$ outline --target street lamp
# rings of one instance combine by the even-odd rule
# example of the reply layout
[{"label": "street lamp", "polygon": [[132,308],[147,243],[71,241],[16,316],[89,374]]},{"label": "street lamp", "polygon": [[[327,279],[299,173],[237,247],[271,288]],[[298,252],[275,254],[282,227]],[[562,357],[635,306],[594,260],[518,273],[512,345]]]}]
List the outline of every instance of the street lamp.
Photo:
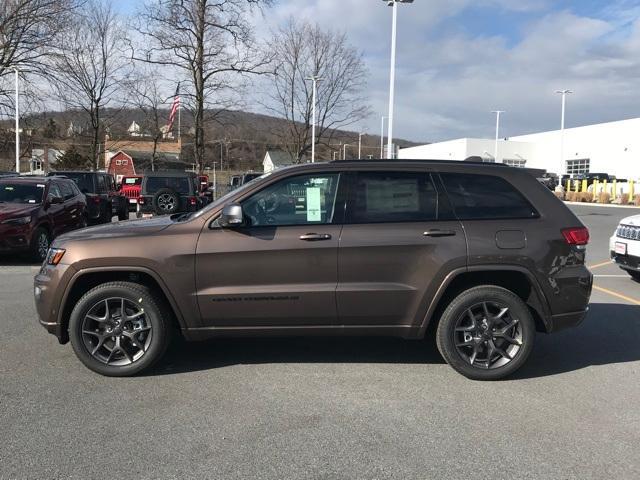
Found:
[{"label": "street lamp", "polygon": [[15,74],[15,163],[16,173],[20,174],[20,146],[19,123],[19,72],[18,68],[14,68]]},{"label": "street lamp", "polygon": [[365,132],[361,132],[363,133],[359,133],[358,150],[358,159],[361,159],[362,157],[362,136],[365,135]]},{"label": "street lamp", "polygon": [[381,125],[380,146],[380,157],[378,158],[382,159],[384,156],[384,122],[386,118],[386,116],[382,116],[381,119]]},{"label": "street lamp", "polygon": [[395,76],[396,47],[397,25],[397,7],[398,3],[413,3],[413,0],[383,0],[390,6],[393,8],[392,21],[392,37],[391,52],[390,79],[388,125],[388,145],[387,158],[389,159],[393,158],[392,148],[393,138],[394,98]]},{"label": "street lamp", "polygon": [[498,110],[490,112],[496,114],[496,130],[495,137],[494,158],[494,162],[498,163],[498,151],[499,133],[500,121],[500,117],[502,113],[506,113],[504,111],[503,111]]},{"label": "street lamp", "polygon": [[561,176],[563,172],[564,168],[564,138],[565,120],[566,98],[567,95],[573,93],[573,91],[566,89],[562,90],[558,90],[554,93],[561,95],[562,99],[561,121],[560,142],[560,169],[559,176]]},{"label": "street lamp", "polygon": [[305,79],[312,82],[312,155],[311,162],[314,163],[315,161],[316,129],[316,103],[317,87],[317,83],[323,79],[315,75]]},{"label": "street lamp", "polygon": [[343,147],[343,158],[341,159],[346,160],[346,150],[347,146],[350,146],[350,144],[344,144]]}]

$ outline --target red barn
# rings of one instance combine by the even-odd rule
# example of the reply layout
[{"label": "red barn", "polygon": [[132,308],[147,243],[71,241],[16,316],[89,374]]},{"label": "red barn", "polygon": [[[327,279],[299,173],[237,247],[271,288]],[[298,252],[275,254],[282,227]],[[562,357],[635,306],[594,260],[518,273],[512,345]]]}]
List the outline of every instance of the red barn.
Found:
[{"label": "red barn", "polygon": [[108,165],[107,172],[111,174],[116,178],[116,182],[120,183],[123,176],[127,176],[136,175],[133,158],[121,150],[111,157]]}]

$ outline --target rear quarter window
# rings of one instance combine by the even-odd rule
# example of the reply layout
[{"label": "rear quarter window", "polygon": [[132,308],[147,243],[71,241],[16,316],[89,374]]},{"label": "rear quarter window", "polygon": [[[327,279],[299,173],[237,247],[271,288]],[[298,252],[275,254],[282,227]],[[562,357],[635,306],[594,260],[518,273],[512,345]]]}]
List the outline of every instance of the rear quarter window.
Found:
[{"label": "rear quarter window", "polygon": [[462,174],[454,173],[442,173],[441,177],[456,214],[460,220],[489,219],[515,219],[535,218],[540,215],[531,204],[513,185],[503,178],[491,175]]}]

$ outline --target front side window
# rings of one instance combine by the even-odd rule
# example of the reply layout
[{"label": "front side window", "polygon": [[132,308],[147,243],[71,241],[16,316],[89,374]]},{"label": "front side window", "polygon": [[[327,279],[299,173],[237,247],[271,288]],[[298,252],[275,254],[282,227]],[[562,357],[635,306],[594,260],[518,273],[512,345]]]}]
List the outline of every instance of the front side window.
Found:
[{"label": "front side window", "polygon": [[460,220],[487,219],[532,218],[539,216],[536,211],[520,192],[504,179],[496,176],[484,175],[449,173],[443,173],[441,176],[450,199],[453,205],[456,214]]},{"label": "front side window", "polygon": [[316,225],[329,224],[333,222],[334,210],[340,174],[316,174],[299,176],[287,178],[269,186],[242,202],[243,210],[250,226],[277,226]]},{"label": "front side window", "polygon": [[56,198],[63,198],[62,194],[57,184],[53,183],[49,185],[48,197],[49,199]]},{"label": "front side window", "polygon": [[350,206],[349,223],[416,222],[438,220],[438,195],[429,173],[421,172],[362,172],[357,175],[351,198]]},{"label": "front side window", "polygon": [[63,196],[64,200],[68,200],[74,197],[75,193],[73,189],[69,183],[65,182],[60,182],[62,183],[56,184],[58,185]]}]

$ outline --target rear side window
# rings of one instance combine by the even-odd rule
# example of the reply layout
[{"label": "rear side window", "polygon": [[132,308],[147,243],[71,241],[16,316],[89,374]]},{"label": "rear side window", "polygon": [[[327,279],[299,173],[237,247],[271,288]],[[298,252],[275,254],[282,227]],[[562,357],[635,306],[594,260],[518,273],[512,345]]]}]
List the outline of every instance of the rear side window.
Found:
[{"label": "rear side window", "polygon": [[435,188],[430,174],[423,172],[359,172],[356,177],[351,197],[349,223],[368,223],[413,222],[438,220],[438,194]]},{"label": "rear side window", "polygon": [[58,185],[60,189],[63,196],[64,200],[68,200],[74,197],[75,193],[70,183],[71,182],[60,182]]},{"label": "rear side window", "polygon": [[441,176],[450,199],[457,215],[460,220],[487,219],[502,219],[533,218],[538,216],[537,212],[515,187],[502,178],[494,176],[469,174],[443,173]]}]

